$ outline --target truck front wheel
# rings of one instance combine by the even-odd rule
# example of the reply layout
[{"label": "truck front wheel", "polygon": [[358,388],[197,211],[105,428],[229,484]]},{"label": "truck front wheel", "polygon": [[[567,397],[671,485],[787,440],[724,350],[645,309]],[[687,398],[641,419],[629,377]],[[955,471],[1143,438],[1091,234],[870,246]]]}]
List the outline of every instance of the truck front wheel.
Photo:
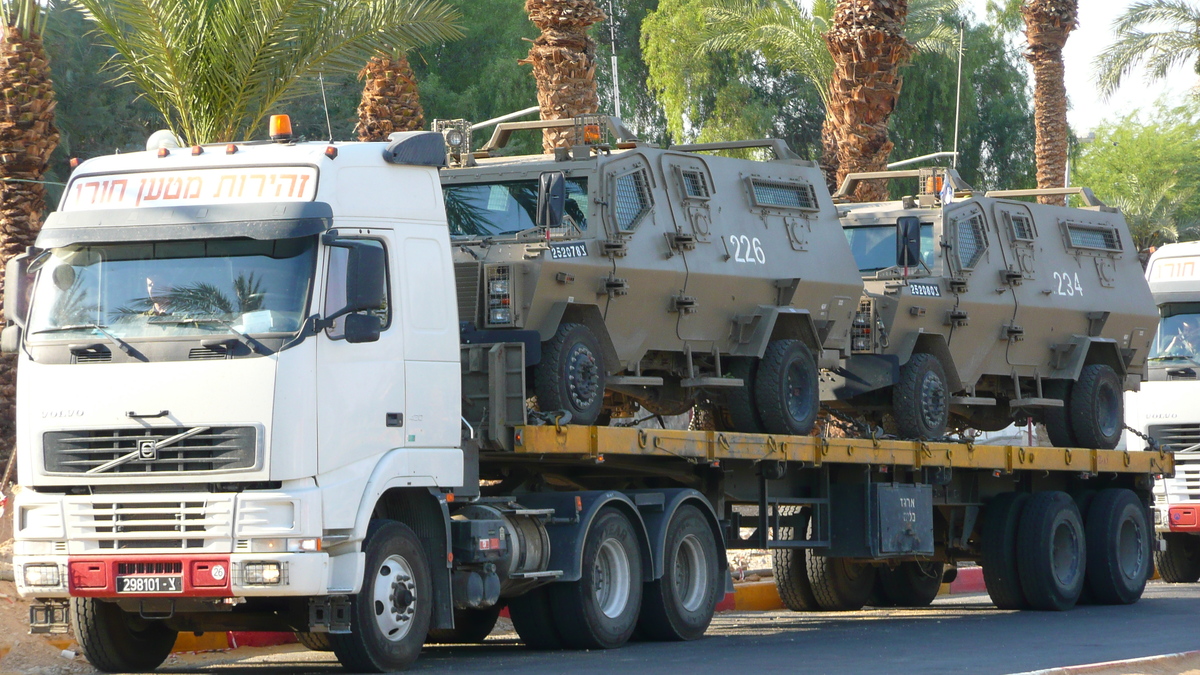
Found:
[{"label": "truck front wheel", "polygon": [[88,661],[101,672],[137,672],[154,670],[166,660],[177,639],[177,631],[171,630],[160,621],[148,620],[124,611],[116,604],[93,598],[71,598],[71,614],[76,636]]},{"label": "truck front wheel", "polygon": [[724,593],[721,563],[718,559],[716,539],[701,511],[694,506],[684,505],[677,510],[668,526],[666,541],[663,577],[645,585],[643,603],[637,628],[647,637],[654,640],[673,641],[693,640],[703,636],[711,621],[717,604]]},{"label": "truck front wheel", "polygon": [[1165,533],[1163,537],[1166,545],[1165,551],[1155,551],[1154,560],[1162,579],[1169,583],[1193,583],[1200,580],[1200,537],[1191,534],[1181,533]]},{"label": "truck front wheel", "polygon": [[361,591],[351,598],[351,632],[346,634],[330,634],[333,650],[342,666],[353,672],[385,672],[405,669],[417,659],[427,635],[431,618],[433,597],[430,569],[424,550],[418,538],[408,526],[394,520],[372,520],[365,543],[366,562],[365,575]]},{"label": "truck front wheel", "polygon": [[430,630],[426,640],[426,644],[475,644],[482,643],[493,630],[498,620],[502,605],[498,604],[484,609],[475,609],[467,608],[454,610],[454,619],[455,627],[451,629],[434,629]]},{"label": "truck front wheel", "polygon": [[575,323],[565,323],[560,325],[553,339],[542,343],[542,359],[534,368],[534,387],[540,410],[545,413],[565,411],[571,414],[571,424],[594,425],[601,412],[604,400],[606,373],[603,355],[598,339],[586,325]]}]

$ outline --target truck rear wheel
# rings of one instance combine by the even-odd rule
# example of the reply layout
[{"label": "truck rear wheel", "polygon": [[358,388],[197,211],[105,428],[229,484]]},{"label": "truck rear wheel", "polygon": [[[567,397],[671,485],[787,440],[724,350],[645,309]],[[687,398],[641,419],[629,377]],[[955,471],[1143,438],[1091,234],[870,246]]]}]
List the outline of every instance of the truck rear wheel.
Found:
[{"label": "truck rear wheel", "polygon": [[739,388],[729,388],[726,394],[726,405],[729,423],[734,431],[750,433],[760,433],[764,431],[754,393],[757,360],[749,357],[730,357],[730,374],[735,378],[743,380],[743,386]]},{"label": "truck rear wheel", "polygon": [[1008,610],[1024,609],[1028,606],[1021,589],[1017,560],[1017,535],[1022,513],[1030,495],[1023,493],[1010,492],[997,495],[988,502],[983,515],[981,548],[983,576],[988,594],[997,608]]},{"label": "truck rear wheel", "polygon": [[625,643],[633,633],[639,616],[643,589],[641,551],[637,535],[632,524],[624,514],[614,508],[606,507],[599,512],[588,530],[583,546],[582,575],[578,581],[557,583],[550,588],[553,616],[564,645],[576,649],[612,649]]},{"label": "truck rear wheel", "polygon": [[544,586],[532,590],[522,595],[508,599],[509,612],[515,630],[528,648],[538,650],[562,649],[563,645],[552,611],[549,588]]},{"label": "truck rear wheel", "polygon": [[353,672],[385,672],[405,669],[417,659],[428,632],[432,613],[433,599],[430,569],[423,547],[415,534],[407,525],[391,520],[378,519],[371,522],[365,542],[365,575],[361,591],[351,598],[351,633],[330,635],[333,651],[343,667]]},{"label": "truck rear wheel", "polygon": [[1165,533],[1163,537],[1167,548],[1162,551],[1155,551],[1154,558],[1156,566],[1162,579],[1169,583],[1193,583],[1200,580],[1200,537],[1191,534],[1179,533]]},{"label": "truck rear wheel", "polygon": [[1147,520],[1145,508],[1133,491],[1125,489],[1104,489],[1094,496],[1087,511],[1085,528],[1087,547],[1086,584],[1092,599],[1101,604],[1131,604],[1141,597],[1150,574],[1152,531]]},{"label": "truck rear wheel", "polygon": [[170,654],[177,638],[177,631],[171,630],[160,621],[148,620],[124,611],[117,605],[97,598],[71,598],[71,618],[77,639],[85,656],[91,665],[102,672],[140,672],[154,670],[162,664]]},{"label": "truck rear wheel", "polygon": [[[814,595],[812,586],[809,580],[806,559],[809,554],[806,549],[772,549],[772,566],[778,593],[785,606],[792,611],[818,611],[820,607]],[[795,527],[781,527],[777,536],[781,541],[804,540],[809,529],[810,517],[810,509],[795,505],[780,505],[780,517],[789,518],[796,522]]]},{"label": "truck rear wheel", "polygon": [[329,633],[321,632],[295,631],[294,634],[298,642],[303,646],[312,651],[321,651],[328,652],[332,651],[332,644],[329,638]]},{"label": "truck rear wheel", "polygon": [[893,414],[900,437],[928,440],[945,436],[949,418],[949,395],[944,367],[936,357],[930,354],[917,353],[912,355],[908,362],[901,367],[899,380],[893,387]]},{"label": "truck rear wheel", "polygon": [[665,641],[680,641],[693,640],[703,636],[711,621],[717,604],[724,593],[721,563],[718,559],[716,540],[711,528],[699,509],[691,505],[683,505],[674,514],[668,528],[664,558],[664,577],[645,584],[638,629],[647,639]]},{"label": "truck rear wheel", "polygon": [[492,631],[496,624],[502,607],[498,604],[489,608],[481,609],[473,609],[467,608],[454,610],[454,619],[455,627],[451,629],[434,629],[430,630],[426,640],[426,644],[475,644],[482,643]]},{"label": "truck rear wheel", "polygon": [[1082,520],[1075,502],[1064,492],[1050,491],[1032,495],[1022,512],[1017,541],[1018,570],[1024,597],[1033,609],[1063,611],[1075,605],[1083,589],[1087,563],[1087,545]]},{"label": "truck rear wheel", "polygon": [[863,608],[870,596],[875,583],[876,571],[872,565],[850,561],[844,558],[838,558],[810,555],[807,562],[808,576],[816,601],[821,609],[827,611],[855,611]]},{"label": "truck rear wheel", "polygon": [[1116,447],[1123,429],[1123,386],[1120,378],[1110,366],[1103,364],[1092,364],[1085,367],[1072,388],[1070,407],[1071,427],[1076,440],[1081,447],[1100,449],[1111,449]]},{"label": "truck rear wheel", "polygon": [[905,561],[893,568],[881,566],[878,571],[880,589],[894,607],[917,608],[929,606],[937,596],[942,584],[944,565],[938,562],[916,561]]},{"label": "truck rear wheel", "polygon": [[819,408],[819,385],[816,362],[810,349],[802,342],[791,339],[771,341],[755,372],[755,385],[754,394],[765,433],[797,435],[808,435],[813,428]]},{"label": "truck rear wheel", "polygon": [[534,368],[534,389],[542,412],[566,411],[570,413],[572,423],[586,425],[595,424],[603,407],[606,373],[603,355],[598,339],[586,325],[575,323],[565,323],[560,325],[553,339],[542,343],[542,359]]}]

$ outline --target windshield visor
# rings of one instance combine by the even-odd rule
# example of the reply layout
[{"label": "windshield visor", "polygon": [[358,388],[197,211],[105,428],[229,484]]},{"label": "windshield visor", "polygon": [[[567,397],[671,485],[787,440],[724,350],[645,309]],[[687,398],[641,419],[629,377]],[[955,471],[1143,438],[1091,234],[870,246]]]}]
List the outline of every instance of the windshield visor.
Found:
[{"label": "windshield visor", "polygon": [[1159,360],[1172,360],[1200,362],[1200,303],[1169,303],[1160,306],[1161,320],[1154,340],[1151,345],[1149,358]]},{"label": "windshield visor", "polygon": [[[496,183],[463,185],[447,185],[443,187],[445,205],[451,234],[455,236],[495,236],[512,235],[535,227],[538,187],[538,180],[522,180]],[[566,182],[567,192],[565,215],[574,221],[580,231],[587,230],[587,180],[583,178],[568,178]]]},{"label": "windshield visor", "polygon": [[[873,273],[896,266],[897,255],[896,244],[896,225],[884,225],[849,227],[844,228],[844,232],[858,266],[860,273]],[[932,269],[934,253],[932,224],[922,223],[920,227],[920,259],[926,268]]]},{"label": "windshield visor", "polygon": [[77,339],[81,335],[96,335],[105,331],[122,338],[201,336],[217,333],[296,334],[305,317],[316,260],[316,236],[275,240],[256,240],[240,238],[167,242],[68,246],[52,250],[37,276],[28,331],[30,341]]}]

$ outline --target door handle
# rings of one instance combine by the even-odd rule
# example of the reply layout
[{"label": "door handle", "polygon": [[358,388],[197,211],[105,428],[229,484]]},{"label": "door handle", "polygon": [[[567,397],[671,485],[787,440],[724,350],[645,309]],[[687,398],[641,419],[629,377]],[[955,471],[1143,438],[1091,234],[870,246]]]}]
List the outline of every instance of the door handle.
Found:
[{"label": "door handle", "polygon": [[394,413],[390,412],[386,414],[386,427],[403,427],[403,412],[396,412]]}]

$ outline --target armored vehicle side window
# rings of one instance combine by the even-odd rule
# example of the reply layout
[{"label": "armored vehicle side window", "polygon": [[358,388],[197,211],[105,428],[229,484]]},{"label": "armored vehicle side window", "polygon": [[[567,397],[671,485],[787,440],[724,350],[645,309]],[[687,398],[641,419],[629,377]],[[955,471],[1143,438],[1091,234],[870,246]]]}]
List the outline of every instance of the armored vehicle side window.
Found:
[{"label": "armored vehicle side window", "polygon": [[689,169],[683,169],[680,173],[685,193],[688,199],[699,199],[706,200],[711,197],[707,179],[705,175],[702,171]]},{"label": "armored vehicle side window", "polygon": [[634,230],[638,225],[640,221],[649,211],[651,207],[651,200],[649,192],[649,184],[644,170],[640,169],[616,178],[615,183],[615,218],[620,231],[627,232]]},{"label": "armored vehicle side window", "polygon": [[[495,183],[452,185],[443,186],[444,199],[451,236],[496,236],[512,234],[535,227],[535,222],[538,187],[537,180],[521,180]],[[566,215],[573,219],[580,230],[587,231],[587,178],[567,178],[567,190]]]},{"label": "armored vehicle side window", "polygon": [[1118,232],[1113,228],[1097,225],[1088,225],[1066,222],[1065,226],[1070,246],[1076,248],[1109,251],[1122,251],[1122,246]]},{"label": "armored vehicle side window", "polygon": [[812,186],[804,182],[790,182],[766,180],[757,178],[750,178],[750,192],[754,206],[760,208],[778,208],[809,211],[819,210],[819,206]]},{"label": "armored vehicle side window", "polygon": [[1035,238],[1035,232],[1032,219],[1026,214],[1004,211],[1003,216],[1009,227],[1009,231],[1011,236],[1014,241],[1033,241]]},{"label": "armored vehicle side window", "polygon": [[[896,250],[896,225],[892,224],[846,227],[844,232],[861,273],[873,273],[896,266],[897,255]],[[932,223],[922,223],[920,229],[920,239],[921,261],[925,267],[932,269],[934,256],[933,227]]]},{"label": "armored vehicle side window", "polygon": [[972,270],[986,252],[988,244],[983,214],[976,209],[972,208],[956,214],[952,216],[952,233],[955,239],[955,249],[960,269],[965,270]]},{"label": "armored vehicle side window", "polygon": [[[325,303],[325,313],[329,314],[346,306],[346,290],[345,286],[346,266],[349,254],[348,248],[331,247],[329,251],[329,266],[327,272],[327,281]],[[365,312],[379,318],[382,329],[386,330],[390,325],[390,273],[384,279],[384,300],[379,307]],[[345,337],[344,317],[340,317],[326,330],[330,339],[341,339]],[[380,240],[362,239],[356,241],[383,249],[386,269],[390,270],[385,246]]]}]

